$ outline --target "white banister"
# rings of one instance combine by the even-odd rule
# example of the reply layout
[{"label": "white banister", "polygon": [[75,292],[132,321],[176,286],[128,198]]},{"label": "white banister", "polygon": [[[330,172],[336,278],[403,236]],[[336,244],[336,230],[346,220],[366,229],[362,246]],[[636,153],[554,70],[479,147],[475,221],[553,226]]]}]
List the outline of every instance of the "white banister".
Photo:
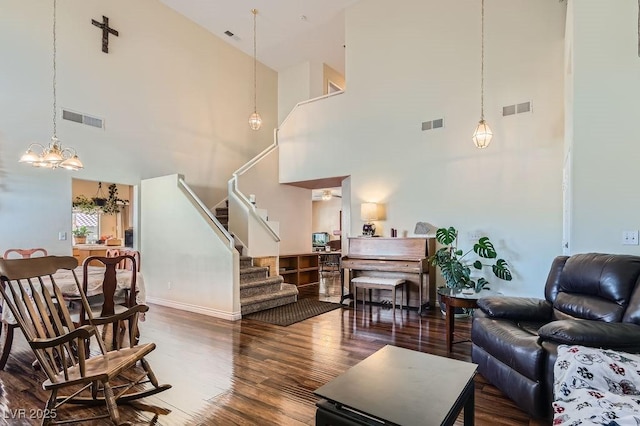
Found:
[{"label": "white banister", "polygon": [[208,209],[197,195],[193,191],[181,175],[178,179],[180,189],[188,196],[190,200],[198,209],[201,214],[211,222],[224,237],[228,241],[228,245],[231,250],[235,250],[235,246],[233,237],[230,234],[218,220],[212,212]]}]

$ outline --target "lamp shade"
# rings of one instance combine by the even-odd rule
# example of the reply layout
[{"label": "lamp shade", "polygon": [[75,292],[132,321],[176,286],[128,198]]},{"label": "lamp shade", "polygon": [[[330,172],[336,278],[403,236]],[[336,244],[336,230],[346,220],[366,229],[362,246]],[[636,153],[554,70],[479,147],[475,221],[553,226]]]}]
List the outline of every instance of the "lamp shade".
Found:
[{"label": "lamp shade", "polygon": [[361,219],[364,221],[369,222],[378,220],[378,207],[376,203],[361,203]]}]

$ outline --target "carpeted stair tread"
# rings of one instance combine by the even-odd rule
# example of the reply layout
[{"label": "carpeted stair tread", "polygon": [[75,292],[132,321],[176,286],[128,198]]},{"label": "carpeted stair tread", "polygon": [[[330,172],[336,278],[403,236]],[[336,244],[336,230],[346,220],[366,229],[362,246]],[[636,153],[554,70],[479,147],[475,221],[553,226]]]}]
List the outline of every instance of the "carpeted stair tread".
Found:
[{"label": "carpeted stair tread", "polygon": [[264,267],[253,266],[249,267],[240,269],[240,282],[241,284],[253,281],[259,281],[263,280],[267,278],[269,274],[269,267]]},{"label": "carpeted stair tread", "polygon": [[240,263],[240,271],[249,267],[251,267],[254,265],[252,264],[253,260],[252,257],[247,256],[243,256],[241,255],[239,259]]},{"label": "carpeted stair tread", "polygon": [[290,284],[282,283],[279,291],[266,294],[260,294],[244,298],[241,301],[241,314],[244,315],[294,302],[297,300],[298,290],[296,286]]},{"label": "carpeted stair tread", "polygon": [[281,290],[281,285],[283,281],[282,277],[274,277],[261,280],[252,281],[240,284],[240,290],[241,304],[243,304],[247,298],[258,295],[265,294],[274,294]]},{"label": "carpeted stair tread", "polygon": [[268,277],[262,280],[251,281],[249,282],[240,283],[240,290],[247,288],[265,286],[275,284],[279,284],[283,283],[283,276],[276,276],[274,277]]},{"label": "carpeted stair tread", "polygon": [[249,266],[251,267],[241,268],[240,270],[240,274],[248,274],[256,272],[268,272],[269,268],[268,267],[260,266]]}]

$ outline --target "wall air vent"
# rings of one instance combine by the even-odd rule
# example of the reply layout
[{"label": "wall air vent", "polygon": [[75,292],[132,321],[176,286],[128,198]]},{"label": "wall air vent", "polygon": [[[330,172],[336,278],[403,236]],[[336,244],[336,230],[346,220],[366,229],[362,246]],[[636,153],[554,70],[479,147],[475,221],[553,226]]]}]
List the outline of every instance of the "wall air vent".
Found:
[{"label": "wall air vent", "polygon": [[442,117],[441,119],[437,119],[429,121],[422,122],[422,131],[429,130],[438,128],[442,128],[444,125],[444,120]]},{"label": "wall air vent", "polygon": [[524,113],[531,112],[532,110],[532,103],[530,102],[526,102],[512,105],[504,106],[502,116],[506,116]]},{"label": "wall air vent", "polygon": [[530,112],[531,110],[531,104],[530,102],[527,102],[523,103],[517,104],[517,111],[518,115],[520,113]]},{"label": "wall air vent", "polygon": [[515,105],[511,105],[507,106],[504,106],[503,109],[503,116],[507,116],[516,114],[516,109]]},{"label": "wall air vent", "polygon": [[79,113],[63,109],[62,112],[62,118],[66,120],[98,128],[104,128],[104,120],[100,118],[94,117]]}]

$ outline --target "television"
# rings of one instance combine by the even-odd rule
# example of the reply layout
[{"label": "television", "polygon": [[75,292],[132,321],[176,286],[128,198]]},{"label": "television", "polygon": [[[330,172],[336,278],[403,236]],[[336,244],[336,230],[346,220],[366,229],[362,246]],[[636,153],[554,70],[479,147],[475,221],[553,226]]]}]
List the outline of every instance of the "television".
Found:
[{"label": "television", "polygon": [[316,232],[312,234],[312,244],[313,248],[324,248],[329,243],[330,237],[329,233],[325,232]]}]

